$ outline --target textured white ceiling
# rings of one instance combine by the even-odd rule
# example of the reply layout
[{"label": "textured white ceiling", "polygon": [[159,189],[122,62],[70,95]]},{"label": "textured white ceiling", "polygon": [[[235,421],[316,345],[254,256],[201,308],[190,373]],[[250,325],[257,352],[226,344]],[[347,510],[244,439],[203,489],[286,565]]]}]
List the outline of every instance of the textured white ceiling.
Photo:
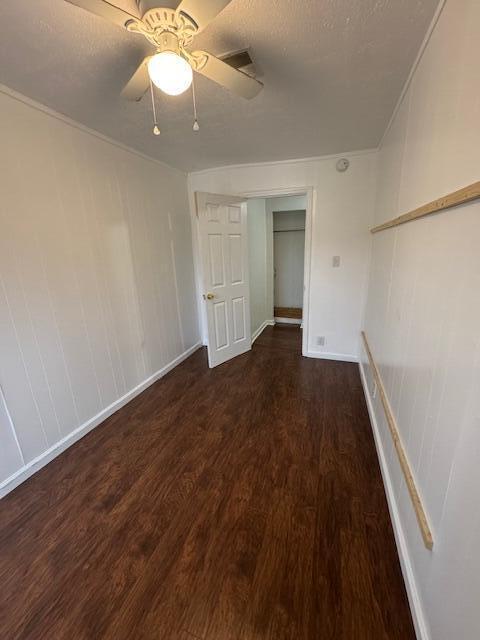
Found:
[{"label": "textured white ceiling", "polygon": [[[266,89],[251,102],[232,95],[206,78],[195,76],[201,132],[193,133],[191,92],[178,97],[158,96],[159,121],[163,134],[157,138],[151,134],[151,105],[145,97],[140,104],[122,101],[120,91],[150,46],[141,36],[130,34],[62,0],[0,0],[0,82],[80,122],[134,148],[186,171],[237,163],[307,157],[373,147],[378,144],[436,8],[439,0],[234,0],[195,41],[195,46],[219,54],[249,47]],[[134,12],[135,0],[117,0],[117,4]]]}]

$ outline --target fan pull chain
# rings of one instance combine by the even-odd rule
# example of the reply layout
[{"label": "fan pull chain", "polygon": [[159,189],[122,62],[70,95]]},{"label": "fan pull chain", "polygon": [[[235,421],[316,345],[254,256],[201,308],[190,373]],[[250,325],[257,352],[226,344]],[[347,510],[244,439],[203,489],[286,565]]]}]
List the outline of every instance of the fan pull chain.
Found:
[{"label": "fan pull chain", "polygon": [[199,124],[197,118],[196,99],[195,92],[194,79],[192,79],[192,92],[193,104],[194,116],[193,131],[197,132],[200,129]]},{"label": "fan pull chain", "polygon": [[154,96],[153,85],[151,79],[150,80],[150,89],[152,105],[154,124],[153,131],[154,135],[159,136],[161,132],[157,121],[155,102]]}]

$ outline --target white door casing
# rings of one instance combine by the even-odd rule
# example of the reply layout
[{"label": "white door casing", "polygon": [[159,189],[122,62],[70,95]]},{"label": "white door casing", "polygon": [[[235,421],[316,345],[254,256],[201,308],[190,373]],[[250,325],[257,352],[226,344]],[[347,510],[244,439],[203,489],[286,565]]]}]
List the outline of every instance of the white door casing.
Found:
[{"label": "white door casing", "polygon": [[233,196],[196,192],[196,199],[199,224],[200,249],[204,303],[206,308],[208,335],[208,350],[209,366],[214,367],[249,350],[251,346],[250,305],[247,232],[247,205],[245,199]]}]

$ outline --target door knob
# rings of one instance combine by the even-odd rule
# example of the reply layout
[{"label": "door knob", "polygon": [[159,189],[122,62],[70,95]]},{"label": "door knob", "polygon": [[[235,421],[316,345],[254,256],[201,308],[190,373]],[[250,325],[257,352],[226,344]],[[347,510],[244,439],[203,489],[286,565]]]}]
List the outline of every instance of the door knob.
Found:
[{"label": "door knob", "polygon": [[214,298],[216,296],[212,293],[206,293],[208,294],[204,295],[204,299],[210,300]]}]

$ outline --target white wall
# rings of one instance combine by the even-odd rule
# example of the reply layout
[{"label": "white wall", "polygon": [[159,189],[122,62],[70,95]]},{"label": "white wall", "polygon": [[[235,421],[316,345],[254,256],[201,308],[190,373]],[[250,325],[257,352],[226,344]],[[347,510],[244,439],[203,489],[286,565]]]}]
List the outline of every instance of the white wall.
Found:
[{"label": "white wall", "polygon": [[271,271],[269,246],[271,242],[272,228],[272,217],[271,212],[267,212],[265,198],[249,199],[248,204],[247,223],[248,227],[249,261],[250,301],[251,319],[251,331],[253,337],[268,323],[273,323],[273,309],[269,304],[268,288],[271,284]]},{"label": "white wall", "polygon": [[279,196],[271,198],[268,198],[267,203],[269,209],[273,212],[283,212],[305,210],[307,205],[307,199],[305,195],[296,195],[292,196]]},{"label": "white wall", "polygon": [[[434,640],[477,640],[480,636],[480,392],[480,202],[475,202],[374,235],[373,252],[365,327],[375,359],[377,360],[433,531],[434,551],[425,550],[378,398],[373,403],[382,448],[386,461],[385,472],[393,494],[392,507],[397,519],[397,532],[405,537],[404,561],[412,573],[410,587],[422,637]],[[448,0],[380,151],[376,220],[377,224],[478,180],[480,139],[480,3],[476,0]],[[363,362],[371,390],[371,375],[364,355]]]},{"label": "white wall", "polygon": [[306,214],[305,210],[295,210],[291,211],[278,211],[273,213],[273,221],[274,231],[284,231],[300,229],[305,230]]},{"label": "white wall", "polygon": [[[220,168],[190,174],[190,192],[202,191],[263,196],[272,195],[279,190],[301,193],[302,189],[312,187],[314,192],[310,275],[311,279],[309,309],[308,354],[314,356],[354,359],[358,357],[359,337],[367,281],[370,240],[368,230],[372,223],[375,185],[376,154],[372,152],[346,154],[352,162],[347,173],[338,173],[335,168],[337,157],[329,157],[304,160]],[[334,255],[341,255],[341,267],[332,269],[332,259]],[[326,346],[317,346],[317,336],[326,336]]]},{"label": "white wall", "polygon": [[85,428],[90,428],[114,409],[118,400],[181,356],[198,341],[189,210],[185,175],[117,146],[9,94],[0,91],[0,119],[2,126],[0,165],[0,386],[14,426],[13,432],[0,395],[0,430],[2,442],[0,477],[4,491],[13,486],[7,479],[17,471],[24,478],[23,467],[32,465],[30,470],[59,446],[64,447]]}]

